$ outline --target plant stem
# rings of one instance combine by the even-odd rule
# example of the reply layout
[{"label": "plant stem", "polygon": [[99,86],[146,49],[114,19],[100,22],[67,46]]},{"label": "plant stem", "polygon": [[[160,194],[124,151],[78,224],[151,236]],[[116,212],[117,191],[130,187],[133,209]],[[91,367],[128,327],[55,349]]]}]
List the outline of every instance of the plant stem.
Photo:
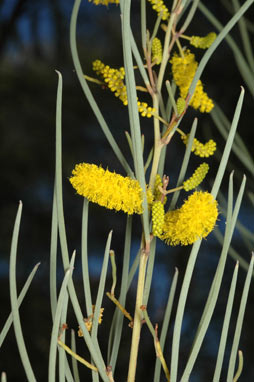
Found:
[{"label": "plant stem", "polygon": [[[160,156],[163,145],[161,141],[160,130],[159,121],[156,116],[155,118],[154,116],[154,153],[152,166],[149,184],[149,188],[150,186],[153,191],[156,175],[158,171],[158,168]],[[159,107],[158,94],[155,94],[153,98],[153,106],[157,111]]]},{"label": "plant stem", "polygon": [[169,20],[166,32],[164,43],[163,54],[162,61],[160,67],[157,83],[157,89],[160,94],[161,90],[162,84],[163,83],[163,79],[167,63],[168,63],[169,55],[169,48],[171,35],[172,27],[173,23],[174,25],[176,14],[173,12],[172,12]]},{"label": "plant stem", "polygon": [[144,250],[141,250],[140,255],[139,273],[138,280],[135,311],[134,320],[132,338],[131,350],[129,364],[128,378],[127,382],[135,382],[135,377],[137,364],[138,350],[139,345],[142,322],[143,313],[141,307],[143,302],[143,298],[145,279],[146,269],[148,257],[149,253]]}]

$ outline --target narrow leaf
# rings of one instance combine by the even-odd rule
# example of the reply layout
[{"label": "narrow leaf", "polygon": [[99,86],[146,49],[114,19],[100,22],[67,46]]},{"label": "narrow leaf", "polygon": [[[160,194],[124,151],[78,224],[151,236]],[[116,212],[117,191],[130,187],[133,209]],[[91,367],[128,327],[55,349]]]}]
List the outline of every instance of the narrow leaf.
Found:
[{"label": "narrow leaf", "polygon": [[233,276],[231,283],[229,294],[227,301],[226,309],[222,330],[219,347],[216,363],[215,371],[214,373],[213,382],[219,382],[222,368],[226,345],[228,333],[229,324],[230,324],[232,310],[235,293],[237,279],[239,266],[237,261],[234,271]]},{"label": "narrow leaf", "polygon": [[12,313],[14,329],[19,352],[21,359],[27,378],[31,382],[36,382],[36,379],[28,356],[23,336],[20,319],[19,310],[18,300],[17,296],[16,273],[16,267],[17,249],[18,239],[20,224],[22,209],[22,204],[20,201],[18,209],[14,226],[13,234],[12,238],[10,256],[10,269],[9,273],[10,289],[10,296]]},{"label": "narrow leaf", "polygon": [[243,322],[246,307],[249,290],[253,271],[254,261],[254,253],[252,253],[252,256],[248,272],[246,277],[242,295],[236,326],[231,352],[228,369],[227,378],[227,382],[231,382],[233,379],[236,361],[240,338]]}]

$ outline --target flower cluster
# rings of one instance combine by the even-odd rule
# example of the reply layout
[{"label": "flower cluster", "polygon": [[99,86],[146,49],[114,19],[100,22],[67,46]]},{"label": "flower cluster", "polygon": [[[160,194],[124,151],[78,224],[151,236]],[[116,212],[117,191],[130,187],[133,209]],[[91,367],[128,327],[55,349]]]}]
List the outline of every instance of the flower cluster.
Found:
[{"label": "flower cluster", "polygon": [[204,162],[198,167],[190,178],[183,183],[183,187],[185,191],[189,191],[197,187],[204,179],[209,169],[209,165],[208,164]]},{"label": "flower cluster", "polygon": [[[209,192],[194,192],[183,205],[180,209],[169,211],[164,217],[164,207],[162,201],[156,198],[159,197],[158,193],[153,195],[150,189],[147,187],[147,198],[152,210],[153,235],[158,237],[167,243],[172,245],[176,245],[180,244],[185,245],[191,244],[198,239],[206,236],[210,233],[214,226],[218,216],[217,203]],[[85,197],[90,201],[96,203],[109,209],[121,210],[130,215],[134,213],[143,214],[142,203],[143,199],[142,189],[138,181],[106,170],[93,164],[82,163],[77,165],[73,171],[70,180],[72,186],[76,189],[77,193]],[[156,183],[158,187],[161,183],[161,179],[157,176]],[[200,178],[197,173],[201,173],[197,170],[195,178]]]},{"label": "flower cluster", "polygon": [[176,210],[170,211],[165,214],[163,229],[160,238],[168,244],[175,246],[176,245],[188,245],[192,244],[199,239],[207,237],[214,227],[218,216],[217,202],[209,192],[200,192],[196,191],[186,200],[181,208]]},{"label": "flower cluster", "polygon": [[[183,57],[175,53],[170,61],[172,65],[172,71],[174,80],[176,84],[180,90],[180,94],[182,98],[186,98],[192,81],[196,72],[198,64],[195,59],[195,55],[188,50],[186,50]],[[193,95],[190,101],[190,106],[203,112],[209,112],[213,109],[214,105],[212,100],[208,96],[206,92],[204,92],[202,82],[199,80],[197,84]]]},{"label": "flower cluster", "polygon": [[179,97],[176,102],[177,112],[178,116],[182,114],[185,109],[186,105],[185,99],[181,97]]},{"label": "flower cluster", "polygon": [[161,63],[162,57],[162,45],[160,40],[156,37],[155,37],[152,42],[152,62],[155,64],[159,65]]},{"label": "flower cluster", "polygon": [[134,213],[141,214],[143,213],[142,204],[143,199],[142,194],[142,189],[138,181],[130,178],[131,177],[124,177],[119,174],[114,173],[97,166],[94,164],[82,163],[76,165],[72,173],[73,176],[69,179],[72,185],[78,193],[86,198],[90,201],[98,204],[109,209],[113,209],[117,211],[121,210],[130,215]]},{"label": "flower cluster", "polygon": [[[90,332],[92,328],[93,323],[93,319],[94,315],[95,305],[93,305],[92,308],[93,313],[87,318],[84,318],[84,322],[87,329]],[[102,322],[102,320],[104,308],[102,308],[101,307],[99,316],[98,321],[98,323],[101,324]],[[83,337],[83,332],[79,325],[78,335],[79,337]]]},{"label": "flower cluster", "polygon": [[216,33],[212,32],[210,32],[207,36],[203,37],[196,36],[192,36],[190,40],[190,44],[197,48],[206,49],[210,47],[216,38],[217,37]]},{"label": "flower cluster", "polygon": [[[124,105],[128,105],[127,92],[126,87],[124,82],[125,72],[123,67],[116,69],[112,68],[108,65],[106,65],[97,59],[93,63],[93,70],[99,75],[103,78],[105,83],[108,87],[115,95],[117,97],[122,101]],[[149,118],[155,113],[156,109],[152,107],[148,106],[148,104],[144,102],[141,102],[137,100],[138,110],[141,114],[141,116]]]},{"label": "flower cluster", "polygon": [[138,106],[138,110],[141,114],[141,116],[149,118],[153,116],[153,115],[156,111],[156,109],[152,107],[149,107],[147,103],[143,102],[139,102],[139,101],[137,102]]},{"label": "flower cluster", "polygon": [[112,68],[108,65],[106,65],[99,60],[95,60],[93,63],[93,69],[96,73],[97,75],[101,75],[103,78],[108,87],[115,95],[117,97],[122,101],[124,105],[128,104],[126,87],[124,83],[125,72],[123,66],[119,69],[114,69]]},{"label": "flower cluster", "polygon": [[167,7],[165,5],[163,1],[164,0],[147,0],[152,4],[152,8],[159,14],[157,15],[161,15],[161,19],[164,20],[168,20],[170,14]]},{"label": "flower cluster", "polygon": [[[194,138],[192,146],[192,152],[194,152],[194,154],[200,157],[208,157],[212,155],[213,155],[216,150],[216,142],[211,139],[207,142],[204,144],[199,141],[195,138]],[[181,135],[181,138],[186,146],[188,143],[189,134],[187,135]]]},{"label": "flower cluster", "polygon": [[161,236],[164,223],[164,207],[162,202],[161,201],[157,201],[153,203],[152,208],[152,221],[153,235],[159,237]]},{"label": "flower cluster", "polygon": [[120,2],[120,0],[87,0],[90,2],[93,1],[94,4],[97,5],[106,5],[106,6],[111,3],[115,4],[119,4]]}]

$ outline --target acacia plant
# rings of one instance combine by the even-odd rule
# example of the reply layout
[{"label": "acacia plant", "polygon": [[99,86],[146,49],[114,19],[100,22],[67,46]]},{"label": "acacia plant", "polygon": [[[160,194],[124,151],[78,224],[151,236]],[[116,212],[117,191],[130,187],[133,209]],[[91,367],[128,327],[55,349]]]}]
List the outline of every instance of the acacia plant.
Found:
[{"label": "acacia plant", "polygon": [[[216,175],[209,190],[200,187],[209,170],[209,159],[216,151],[216,143],[212,138],[202,143],[195,137],[199,118],[193,120],[192,126],[185,126],[185,116],[192,107],[199,113],[211,113],[216,118],[214,107],[216,101],[209,98],[209,88],[203,84],[201,77],[211,57],[219,45],[252,4],[254,0],[248,0],[236,8],[229,22],[220,28],[219,35],[213,30],[205,36],[193,36],[188,34],[189,25],[199,19],[198,7],[209,17],[209,12],[199,1],[175,0],[164,2],[160,0],[140,0],[140,14],[141,46],[137,44],[134,36],[139,33],[131,28],[131,0],[89,0],[96,6],[118,7],[121,23],[123,64],[119,69],[95,56],[91,65],[94,75],[88,75],[90,68],[83,68],[79,58],[76,39],[76,26],[81,0],[75,0],[70,23],[70,47],[76,74],[84,93],[104,134],[123,170],[123,174],[119,174],[108,168],[106,163],[87,163],[85,155],[83,163],[77,164],[70,175],[69,181],[75,190],[84,200],[82,223],[82,247],[81,256],[86,310],[81,307],[72,278],[75,253],[70,257],[67,246],[62,195],[62,162],[61,143],[62,95],[62,75],[58,72],[58,81],[56,115],[56,159],[50,259],[50,281],[51,307],[53,323],[49,355],[49,382],[55,381],[57,363],[59,367],[59,381],[80,381],[77,361],[90,371],[86,380],[110,382],[123,381],[134,382],[138,365],[141,329],[146,325],[151,335],[151,348],[155,361],[154,375],[149,379],[155,381],[186,382],[190,380],[192,371],[214,312],[222,282],[225,266],[244,191],[246,179],[244,175],[233,207],[233,173],[229,176],[226,216],[226,226],[217,267],[189,355],[183,370],[179,370],[179,359],[181,332],[191,280],[202,239],[214,240],[211,234],[222,211],[216,199],[224,176],[242,108],[244,92],[242,88],[225,137],[225,143]],[[96,301],[92,302],[88,263],[89,254],[87,250],[89,203],[96,203],[104,208],[125,212],[126,216],[126,226],[122,274],[117,270],[114,250],[111,246],[112,231],[108,234]],[[168,251],[174,251],[176,246],[183,246],[189,257],[180,288],[179,296],[175,293],[178,282],[178,269],[172,270],[174,274],[161,328],[149,319],[149,296],[153,277],[158,277],[153,267],[156,260],[156,244],[159,240],[168,245]],[[12,313],[1,334],[2,342],[12,322],[25,371],[29,382],[36,380],[25,346],[20,324],[19,307],[37,268],[30,275],[19,297],[16,289],[15,268],[18,234],[22,207],[20,203],[15,223],[10,260],[10,278]],[[122,104],[122,113],[128,115],[129,131],[121,135],[128,141],[130,156],[125,158],[90,90],[96,86],[100,86],[108,97],[116,96]],[[247,270],[227,371],[227,381],[238,381],[243,365],[243,356],[238,346],[254,263],[253,256]],[[220,381],[238,273],[238,261],[232,277],[214,372],[210,379],[216,382]],[[170,183],[170,175],[165,170],[165,164],[171,148],[179,137],[186,148],[176,185]],[[78,335],[83,338],[91,359],[86,360],[77,354],[75,342],[76,333],[72,332],[71,345],[66,338],[68,305],[72,305],[79,326]],[[115,306],[110,332],[103,334],[108,343],[108,352],[106,356],[102,352],[98,335],[98,326],[103,320],[103,301],[107,297]],[[124,349],[129,372],[124,376],[118,368],[123,325],[130,325],[131,349]],[[130,258],[133,224],[132,214],[138,214],[142,232],[139,249],[134,262],[130,265]],[[59,291],[56,284],[57,242],[58,232],[65,276]],[[141,126],[149,120],[153,122],[153,143],[149,155],[145,158],[146,132],[141,135]],[[126,299],[136,271],[138,275],[136,298],[132,311],[126,311]],[[191,177],[186,178],[186,171],[194,156],[200,157],[200,163]],[[113,281],[111,291],[105,294],[105,285],[110,258]],[[157,18],[153,25],[148,25],[146,15],[147,7],[152,8]],[[169,328],[173,329],[170,353],[163,348]],[[119,295],[114,295],[117,277],[121,279]],[[195,54],[199,50],[202,54],[201,61],[197,60]],[[176,310],[175,317],[171,316],[172,308]],[[68,353],[73,361],[70,367]]]}]

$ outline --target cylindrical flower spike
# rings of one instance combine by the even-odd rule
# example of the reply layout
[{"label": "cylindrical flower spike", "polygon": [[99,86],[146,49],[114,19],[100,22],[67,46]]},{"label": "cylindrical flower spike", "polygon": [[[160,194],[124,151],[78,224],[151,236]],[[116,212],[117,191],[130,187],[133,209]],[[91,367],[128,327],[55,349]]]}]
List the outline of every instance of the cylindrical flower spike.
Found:
[{"label": "cylindrical flower spike", "polygon": [[157,201],[153,203],[152,208],[152,217],[153,231],[153,235],[159,237],[162,233],[163,226],[164,222],[164,216],[165,212],[164,211],[164,207],[161,201]]},{"label": "cylindrical flower spike", "polygon": [[[211,139],[207,142],[204,144],[199,141],[195,138],[194,137],[192,148],[192,153],[193,151],[195,155],[202,157],[208,157],[212,155],[213,155],[216,150],[216,142]],[[189,136],[189,134],[187,135],[181,135],[181,139],[182,139],[185,145],[187,145]]]},{"label": "cylindrical flower spike", "polygon": [[166,241],[167,244],[174,245],[187,245],[192,244],[199,239],[204,238],[212,231],[215,225],[218,215],[217,202],[209,192],[194,192],[184,203],[180,209],[168,212],[165,215],[163,231],[160,237],[161,239]]},{"label": "cylindrical flower spike", "polygon": [[152,4],[152,8],[159,14],[157,15],[161,15],[161,19],[163,20],[167,20],[169,18],[170,14],[167,7],[165,5],[163,1],[164,0],[147,0]]},{"label": "cylindrical flower spike", "polygon": [[121,210],[130,215],[136,213],[141,215],[143,211],[142,204],[143,198],[142,193],[142,189],[138,181],[130,178],[131,177],[124,177],[119,174],[114,173],[97,166],[94,164],[82,163],[76,165],[72,173],[73,176],[70,179],[72,186],[76,189],[77,193],[85,197],[90,201],[98,204],[109,209],[114,209],[117,211]]},{"label": "cylindrical flower spike", "polygon": [[109,89],[122,101],[124,105],[128,104],[126,87],[124,83],[125,72],[123,67],[116,69],[112,68],[108,65],[106,65],[99,60],[95,60],[93,63],[93,69],[96,73],[98,75],[102,76]]},{"label": "cylindrical flower spike", "polygon": [[216,150],[216,142],[211,139],[209,141],[204,144],[203,144],[197,140],[195,141],[195,145],[194,154],[201,157],[208,157],[212,155],[213,155]]},{"label": "cylindrical flower spike", "polygon": [[119,4],[120,2],[120,0],[92,0],[88,0],[89,2],[94,1],[92,2],[96,5],[106,5],[106,6],[111,3],[114,4]]},{"label": "cylindrical flower spike", "polygon": [[185,109],[186,103],[184,98],[180,97],[179,97],[176,102],[177,112],[178,115],[181,115]]},{"label": "cylindrical flower spike", "polygon": [[[195,55],[188,50],[184,51],[184,57],[174,54],[170,61],[172,65],[172,71],[174,80],[176,84],[179,88],[181,97],[185,99],[187,95],[192,81],[196,72],[198,64],[195,59]],[[189,104],[194,108],[200,110],[200,112],[209,112],[213,109],[214,105],[212,100],[208,96],[206,92],[204,92],[202,82],[199,80],[197,83],[195,90]]]},{"label": "cylindrical flower spike", "polygon": [[197,187],[204,179],[209,169],[209,165],[208,164],[204,162],[197,168],[191,177],[187,180],[183,182],[183,187],[185,191],[189,191]]},{"label": "cylindrical flower spike", "polygon": [[[116,69],[112,68],[108,65],[104,65],[100,60],[95,60],[93,63],[93,69],[96,73],[98,75],[102,76],[107,87],[113,92],[115,96],[119,98],[123,103],[126,107],[128,105],[127,90],[124,81],[125,75],[125,71],[123,67]],[[144,102],[139,102],[137,98],[138,110],[141,114],[141,116],[149,118],[152,117],[156,110],[155,108],[148,106],[148,104]]]},{"label": "cylindrical flower spike", "polygon": [[215,32],[210,32],[207,36],[203,37],[196,36],[192,36],[190,40],[190,44],[197,48],[206,49],[210,47],[216,38],[217,36]]},{"label": "cylindrical flower spike", "polygon": [[156,37],[155,37],[152,42],[152,62],[158,65],[161,63],[162,57],[162,45],[160,40]]}]

